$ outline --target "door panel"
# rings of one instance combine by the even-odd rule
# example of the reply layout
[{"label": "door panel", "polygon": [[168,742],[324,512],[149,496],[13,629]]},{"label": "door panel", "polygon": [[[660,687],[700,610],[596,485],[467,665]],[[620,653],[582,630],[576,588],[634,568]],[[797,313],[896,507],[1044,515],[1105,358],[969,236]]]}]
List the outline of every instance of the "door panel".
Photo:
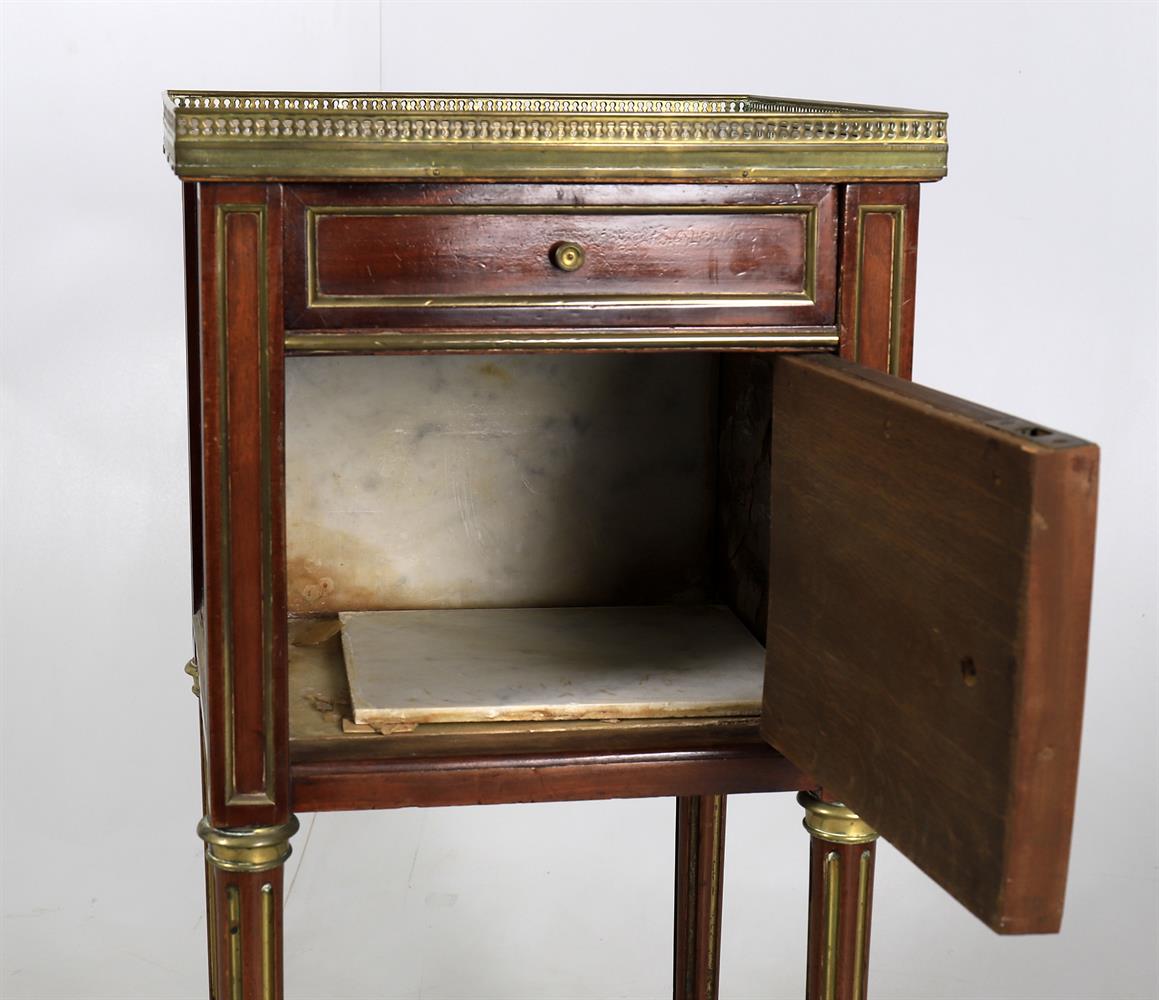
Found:
[{"label": "door panel", "polygon": [[770,607],[762,732],[772,744],[822,785],[828,797],[841,799],[991,927],[1005,933],[1055,932],[1061,919],[1076,779],[1088,626],[1098,453],[1096,446],[829,356],[782,357],[774,364]]}]

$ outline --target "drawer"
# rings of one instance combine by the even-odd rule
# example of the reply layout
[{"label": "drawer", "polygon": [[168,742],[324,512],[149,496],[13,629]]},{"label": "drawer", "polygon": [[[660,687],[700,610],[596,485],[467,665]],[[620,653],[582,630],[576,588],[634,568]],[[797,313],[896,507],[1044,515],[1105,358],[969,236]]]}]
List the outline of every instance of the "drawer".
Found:
[{"label": "drawer", "polygon": [[835,321],[836,193],[830,185],[398,185],[286,186],[286,326],[293,330],[523,328],[564,327],[667,328],[829,326]]}]

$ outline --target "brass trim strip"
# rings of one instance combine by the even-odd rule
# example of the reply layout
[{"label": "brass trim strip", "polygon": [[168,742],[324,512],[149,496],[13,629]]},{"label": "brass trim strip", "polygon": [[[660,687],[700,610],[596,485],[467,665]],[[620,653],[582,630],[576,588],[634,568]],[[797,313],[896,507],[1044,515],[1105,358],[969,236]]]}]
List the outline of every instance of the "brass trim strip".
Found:
[{"label": "brass trim strip", "polygon": [[284,344],[287,355],[314,355],[425,352],[432,351],[478,352],[482,351],[591,350],[623,350],[656,349],[712,350],[776,348],[794,350],[821,350],[837,348],[840,337],[836,328],[687,327],[651,330],[620,330],[605,328],[579,329],[567,327],[557,330],[537,330],[533,332],[488,329],[420,332],[387,330],[354,334],[308,331],[286,334]]},{"label": "brass trim strip", "polygon": [[855,931],[851,1000],[864,1000],[865,990],[865,973],[867,961],[868,901],[871,868],[873,853],[871,849],[865,849],[860,854],[858,870],[858,888]]},{"label": "brass trim strip", "polygon": [[229,984],[231,1000],[243,1000],[242,921],[239,886],[229,884],[226,888],[230,959]]},{"label": "brass trim strip", "polygon": [[698,796],[688,799],[688,816],[680,818],[680,799],[677,804],[678,820],[682,819],[688,830],[688,857],[685,875],[685,903],[686,911],[684,951],[684,979],[683,992],[685,997],[695,997],[697,912],[696,907],[700,846],[700,816],[701,798]]},{"label": "brass trim strip", "polygon": [[223,871],[252,874],[266,871],[282,865],[292,852],[290,838],[299,830],[299,821],[292,815],[286,822],[275,826],[222,829],[213,827],[207,817],[200,820],[197,829],[198,836],[204,841],[206,858],[211,864]]},{"label": "brass trim strip", "polygon": [[[702,835],[704,819],[702,804],[705,796],[687,797],[687,814],[683,816],[679,801],[677,808],[678,822],[688,830],[688,861],[684,875],[686,918],[683,995],[689,998],[702,996],[697,984],[697,934],[699,915],[697,905],[704,840]],[[724,824],[725,796],[712,794],[709,838],[711,860],[708,872],[707,913],[705,930],[706,964],[702,971],[705,1000],[713,1000],[717,977],[717,941],[719,933],[717,915],[719,911],[722,876],[720,860]]]},{"label": "brass trim strip", "polygon": [[[274,805],[273,763],[275,756],[272,691],[273,663],[273,563],[271,457],[270,451],[271,425],[269,390],[269,320],[266,253],[268,212],[266,204],[229,203],[216,206],[215,226],[217,277],[218,375],[221,388],[219,401],[221,502],[222,506],[221,559],[225,569],[222,587],[222,672],[225,726],[223,749],[226,805]],[[265,743],[262,766],[262,792],[238,792],[236,769],[236,716],[232,627],[232,553],[230,521],[232,502],[229,471],[230,451],[228,297],[228,228],[231,216],[254,215],[258,219],[259,355],[260,488],[262,612],[262,708]]]},{"label": "brass trim strip", "polygon": [[[772,308],[815,304],[819,250],[817,203],[797,204],[743,205],[531,205],[307,206],[305,211],[306,305],[311,309],[421,308],[426,309],[563,307],[568,308],[702,308],[726,306],[733,308]],[[482,296],[460,295],[387,295],[333,294],[319,291],[318,220],[330,216],[401,218],[434,215],[482,216],[525,215],[593,216],[604,215],[738,215],[743,214],[802,216],[804,256],[802,289],[770,295],[755,293],[675,294],[537,295]]]},{"label": "brass trim strip", "polygon": [[707,963],[705,971],[705,1000],[713,1000],[717,978],[717,940],[718,936],[717,917],[720,905],[721,875],[720,866],[723,829],[724,797],[716,794],[712,798],[712,859],[711,863],[708,907],[707,950]]},{"label": "brass trim strip", "polygon": [[797,802],[807,811],[802,824],[814,838],[839,845],[855,845],[869,843],[879,838],[877,832],[854,812],[840,803],[825,802],[810,792],[802,791],[797,794]]},{"label": "brass trim strip", "polygon": [[217,299],[217,368],[219,392],[218,410],[219,430],[219,458],[218,467],[221,509],[220,558],[223,569],[221,581],[221,660],[223,711],[226,732],[223,744],[224,798],[228,803],[236,793],[234,759],[234,693],[232,653],[232,575],[231,571],[229,461],[230,444],[229,433],[229,380],[227,321],[227,292],[228,280],[226,234],[226,214],[222,205],[218,205],[215,212]]},{"label": "brass trim strip", "polygon": [[864,244],[865,220],[868,215],[875,214],[888,215],[891,220],[891,268],[889,318],[888,370],[890,374],[898,375],[900,366],[901,327],[902,313],[901,307],[905,266],[904,261],[905,205],[858,205],[857,268],[854,286],[853,327],[853,361],[860,362],[860,318],[861,287],[864,259]]},{"label": "brass trim strip", "polygon": [[269,303],[268,244],[268,208],[264,205],[260,217],[258,257],[259,263],[259,416],[261,437],[259,450],[260,482],[260,502],[262,649],[262,711],[265,741],[263,767],[265,799],[272,804],[275,800],[275,765],[277,754],[275,734],[274,677],[275,667],[274,658],[276,630],[285,630],[285,621],[275,621],[274,566],[275,541],[273,526],[273,461],[274,433],[271,402],[270,355],[271,347]]},{"label": "brass trim strip", "polygon": [[275,905],[274,888],[271,883],[264,883],[261,888],[261,931],[262,953],[262,992],[263,1000],[275,1000],[276,952],[275,925]]},{"label": "brass trim strip", "polygon": [[209,988],[210,1000],[217,1000],[219,971],[218,962],[218,933],[217,910],[215,898],[215,879],[213,869],[207,858],[205,866],[207,934],[208,944]]},{"label": "brass trim strip", "polygon": [[836,989],[840,916],[840,859],[837,851],[830,851],[825,856],[823,863],[823,909],[825,920],[825,938],[822,961],[823,1000],[836,1000]]}]

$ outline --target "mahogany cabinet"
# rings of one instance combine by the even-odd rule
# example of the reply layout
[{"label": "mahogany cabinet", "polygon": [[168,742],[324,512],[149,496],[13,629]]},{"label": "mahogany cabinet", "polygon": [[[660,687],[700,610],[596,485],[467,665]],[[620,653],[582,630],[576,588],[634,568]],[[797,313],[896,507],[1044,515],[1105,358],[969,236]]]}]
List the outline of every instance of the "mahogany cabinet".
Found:
[{"label": "mahogany cabinet", "polygon": [[221,1000],[282,996],[281,871],[302,811],[648,796],[676,799],[675,997],[716,996],[727,794],[798,791],[811,841],[807,996],[816,1000],[865,997],[875,841],[880,833],[999,933],[1055,932],[1061,918],[1076,776],[1090,593],[1098,449],[1080,439],[910,384],[919,186],[946,173],[946,117],[940,113],[735,96],[682,97],[170,93],[165,101],[166,155],[184,183],[195,654],[188,667],[200,703],[211,995]]}]

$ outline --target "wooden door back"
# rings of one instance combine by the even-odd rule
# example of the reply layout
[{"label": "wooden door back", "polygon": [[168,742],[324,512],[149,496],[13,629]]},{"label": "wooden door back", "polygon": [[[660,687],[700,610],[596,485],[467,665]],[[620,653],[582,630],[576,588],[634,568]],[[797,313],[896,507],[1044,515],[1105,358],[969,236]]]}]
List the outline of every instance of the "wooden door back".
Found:
[{"label": "wooden door back", "polygon": [[774,363],[770,609],[762,729],[768,740],[835,798],[845,802],[980,918],[1003,933],[1051,932],[1061,919],[1077,770],[1089,611],[1098,450],[1089,443],[827,356],[783,356]]}]

